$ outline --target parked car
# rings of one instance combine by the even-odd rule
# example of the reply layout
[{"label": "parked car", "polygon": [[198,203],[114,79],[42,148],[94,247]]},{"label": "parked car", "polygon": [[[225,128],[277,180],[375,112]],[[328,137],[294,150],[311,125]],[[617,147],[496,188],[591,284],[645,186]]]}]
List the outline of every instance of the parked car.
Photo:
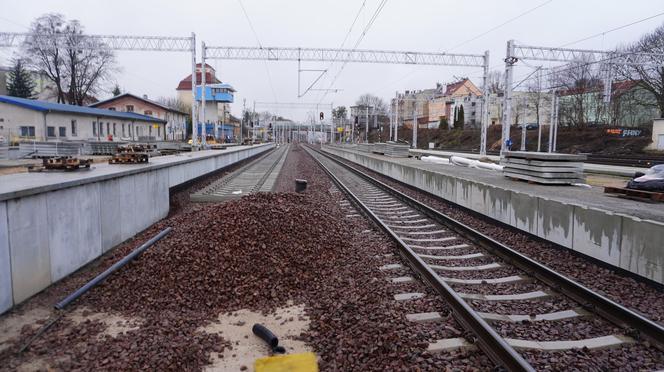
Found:
[{"label": "parked car", "polygon": [[518,128],[523,128],[524,125],[525,125],[527,131],[528,130],[534,130],[539,128],[539,124],[537,123],[529,123],[529,124],[520,124],[519,123]]}]

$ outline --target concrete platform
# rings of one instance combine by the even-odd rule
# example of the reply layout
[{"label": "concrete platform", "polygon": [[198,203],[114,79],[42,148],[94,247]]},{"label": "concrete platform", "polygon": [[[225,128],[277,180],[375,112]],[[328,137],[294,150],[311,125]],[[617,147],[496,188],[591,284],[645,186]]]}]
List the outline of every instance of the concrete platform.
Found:
[{"label": "concrete platform", "polygon": [[324,150],[374,170],[380,173],[439,196],[444,199],[586,255],[652,280],[664,284],[664,252],[661,248],[664,240],[664,205],[639,202],[606,196],[601,188],[588,189],[571,186],[545,186],[510,180],[498,173],[424,162],[413,158],[398,159],[336,147],[323,146]]},{"label": "concrete platform", "polygon": [[210,150],[184,154],[152,158],[148,164],[124,165],[94,164],[92,170],[62,173],[23,173],[0,176],[0,313],[25,300],[76,270],[166,216],[169,210],[169,189],[272,148],[273,144],[240,146],[223,150]]},{"label": "concrete platform", "polygon": [[[644,168],[621,166],[606,165],[598,164],[584,163],[584,172],[588,174],[599,174],[631,178],[635,172],[644,172],[649,168]],[[478,154],[460,153],[447,151],[412,149],[409,151],[412,156],[437,156],[447,158],[454,156],[460,156],[475,160],[486,157],[496,162],[500,162],[500,157],[495,155],[481,156]]]}]

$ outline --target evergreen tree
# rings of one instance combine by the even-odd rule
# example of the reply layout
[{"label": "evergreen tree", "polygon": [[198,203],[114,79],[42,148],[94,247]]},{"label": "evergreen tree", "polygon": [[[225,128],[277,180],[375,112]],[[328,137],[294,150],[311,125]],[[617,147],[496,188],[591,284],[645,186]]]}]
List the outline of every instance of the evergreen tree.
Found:
[{"label": "evergreen tree", "polygon": [[122,93],[118,84],[116,84],[112,92],[112,93],[114,96],[118,96]]},{"label": "evergreen tree", "polygon": [[8,79],[7,88],[9,96],[32,99],[34,97],[33,93],[35,86],[35,84],[29,72],[25,67],[21,59],[16,59],[11,71],[8,74]]},{"label": "evergreen tree", "polygon": [[455,128],[462,129],[464,128],[465,120],[464,108],[462,104],[461,106],[458,113],[458,120],[456,126],[455,124]]}]

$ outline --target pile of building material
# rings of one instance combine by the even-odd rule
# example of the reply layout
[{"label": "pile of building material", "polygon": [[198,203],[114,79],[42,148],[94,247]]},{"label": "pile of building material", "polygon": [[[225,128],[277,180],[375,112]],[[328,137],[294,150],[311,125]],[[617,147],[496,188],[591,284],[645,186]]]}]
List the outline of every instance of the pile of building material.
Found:
[{"label": "pile of building material", "polygon": [[385,143],[374,143],[373,146],[372,152],[375,153],[380,154],[384,154],[385,150]]},{"label": "pile of building material", "polygon": [[501,163],[503,166],[504,175],[508,177],[543,184],[554,184],[558,185],[565,184],[585,183],[585,177],[583,173],[583,161],[586,160],[586,155],[580,155],[536,152],[509,151],[504,153]]},{"label": "pile of building material", "polygon": [[359,144],[358,145],[358,149],[359,151],[368,153],[372,152],[373,146],[373,144],[367,143],[361,143]]},{"label": "pile of building material", "polygon": [[75,156],[84,153],[84,144],[81,142],[59,141],[29,141],[19,143],[19,158],[40,158],[58,156]]},{"label": "pile of building material", "polygon": [[124,142],[98,141],[89,141],[85,144],[86,148],[85,153],[96,155],[113,155],[117,153],[118,146],[121,146],[127,144]]},{"label": "pile of building material", "polygon": [[409,156],[409,145],[407,144],[394,142],[389,140],[384,147],[384,155],[392,157],[404,157],[404,158]]},{"label": "pile of building material", "polygon": [[42,159],[42,165],[38,167],[32,166],[28,168],[28,172],[38,172],[51,170],[62,171],[72,171],[80,169],[89,169],[91,164],[93,163],[93,159],[83,159],[75,158],[71,156],[58,156],[54,157],[46,157]]},{"label": "pile of building material", "polygon": [[118,152],[109,160],[109,164],[126,164],[147,163],[150,156],[154,156],[156,152],[156,145],[148,144],[131,144],[123,146],[118,146],[117,149]]}]

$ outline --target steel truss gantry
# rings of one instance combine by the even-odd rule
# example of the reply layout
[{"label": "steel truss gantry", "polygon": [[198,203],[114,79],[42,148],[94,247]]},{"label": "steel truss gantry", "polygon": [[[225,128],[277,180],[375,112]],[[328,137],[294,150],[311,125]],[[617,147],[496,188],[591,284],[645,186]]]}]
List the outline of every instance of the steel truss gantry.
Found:
[{"label": "steel truss gantry", "polygon": [[[652,64],[664,55],[657,53],[638,53],[617,50],[609,51],[552,47],[517,45],[514,40],[508,40],[505,62],[505,93],[503,99],[503,105],[501,145],[501,155],[506,149],[506,140],[510,137],[511,107],[513,92],[513,69],[515,64],[521,60],[557,62],[579,62],[585,64],[600,64],[605,83],[604,89],[605,103],[610,100],[613,72],[614,66],[627,66],[634,65],[643,66]],[[557,100],[554,89],[554,96],[552,102],[552,121],[549,133],[549,152],[555,152],[555,136],[553,132],[557,132],[557,109]],[[557,69],[553,68],[554,74]]]},{"label": "steel truss gantry", "polygon": [[[483,54],[462,54],[398,51],[357,49],[311,48],[277,47],[245,47],[207,46],[203,43],[202,53],[204,65],[206,59],[284,61],[297,61],[299,65],[302,61],[321,62],[366,63],[385,64],[427,65],[444,66],[479,67],[483,68],[483,92],[484,100],[482,114],[482,126],[481,153],[486,155],[486,133],[488,122],[488,89],[489,55],[488,50]],[[320,76],[308,87],[305,93],[309,91],[327,70],[311,70],[321,72]],[[301,97],[299,83],[299,73],[303,71],[298,65],[298,96]]]},{"label": "steel truss gantry", "polygon": [[[196,35],[192,32],[190,37],[137,36],[127,35],[76,35],[76,48],[83,50],[97,50],[106,49],[124,51],[157,51],[180,52],[190,52],[192,57],[192,124],[192,145],[197,145],[196,135],[198,122],[196,94]],[[45,48],[55,45],[67,45],[73,36],[65,34],[54,35],[50,34],[21,33],[11,32],[0,32],[0,47],[17,47],[25,43],[36,44]]]}]

